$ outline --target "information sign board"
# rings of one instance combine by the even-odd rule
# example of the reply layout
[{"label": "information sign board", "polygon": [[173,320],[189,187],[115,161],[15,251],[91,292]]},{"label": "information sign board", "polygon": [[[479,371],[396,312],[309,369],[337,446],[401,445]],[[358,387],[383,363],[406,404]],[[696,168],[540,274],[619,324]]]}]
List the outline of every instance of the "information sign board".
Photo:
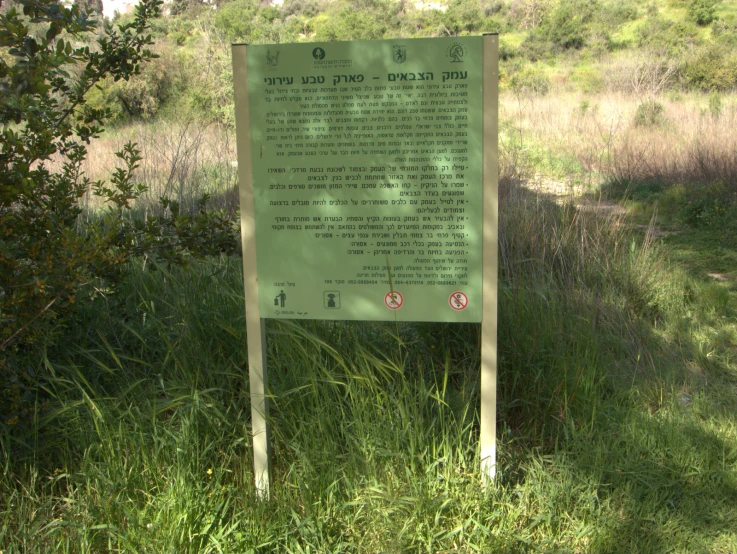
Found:
[{"label": "information sign board", "polygon": [[483,104],[483,64],[482,37],[443,38],[249,46],[247,51],[251,150],[260,315],[264,318],[478,322],[482,320]]},{"label": "information sign board", "polygon": [[233,62],[239,168],[242,240],[255,482],[259,497],[269,497],[270,478],[269,461],[268,387],[264,318],[481,322],[481,387],[479,448],[483,482],[493,481],[496,469],[496,415],[498,95],[498,36],[251,46],[233,45]]}]

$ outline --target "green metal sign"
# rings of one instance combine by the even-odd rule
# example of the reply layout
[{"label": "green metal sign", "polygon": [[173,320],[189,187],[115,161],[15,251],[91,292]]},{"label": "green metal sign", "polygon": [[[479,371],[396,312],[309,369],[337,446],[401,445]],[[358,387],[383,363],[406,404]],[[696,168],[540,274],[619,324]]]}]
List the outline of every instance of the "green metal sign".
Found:
[{"label": "green metal sign", "polygon": [[248,89],[259,304],[262,318],[476,322],[482,320],[482,250],[483,58],[481,37],[444,38],[248,46]]}]

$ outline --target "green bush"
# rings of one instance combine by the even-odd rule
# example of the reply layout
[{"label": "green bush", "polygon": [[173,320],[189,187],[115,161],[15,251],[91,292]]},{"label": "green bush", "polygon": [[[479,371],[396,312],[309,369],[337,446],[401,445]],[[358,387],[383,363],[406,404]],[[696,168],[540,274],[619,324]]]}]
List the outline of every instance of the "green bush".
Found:
[{"label": "green bush", "polygon": [[337,13],[333,13],[328,17],[319,17],[314,22],[316,41],[353,40],[370,40],[383,38],[391,26],[391,17],[390,12],[363,8],[342,7]]},{"label": "green bush", "polygon": [[730,187],[722,182],[715,182],[704,185],[693,185],[689,187],[688,194],[683,196],[680,211],[682,218],[687,224],[697,227],[702,226],[719,225],[729,222],[734,222],[737,211],[737,191],[734,186]]},{"label": "green bush", "polygon": [[601,7],[599,0],[561,0],[560,4],[547,14],[538,27],[530,30],[522,45],[528,58],[535,61],[545,58],[555,52],[560,52],[570,50],[580,50],[589,43],[591,32],[591,25],[597,11]]},{"label": "green bush", "polygon": [[520,64],[515,64],[510,67],[512,72],[507,79],[507,87],[516,92],[530,92],[538,94],[547,94],[550,89],[550,80],[543,68],[536,65],[527,64],[523,66]]},{"label": "green bush", "polygon": [[[123,231],[125,210],[144,189],[130,181],[140,157],[131,143],[118,153],[123,165],[113,173],[109,183],[91,182],[82,169],[87,153],[86,144],[102,132],[102,125],[112,114],[107,110],[86,106],[86,94],[108,76],[117,81],[126,80],[140,71],[140,64],[152,58],[148,22],[158,14],[160,0],[142,1],[131,21],[116,27],[106,26],[92,50],[84,41],[96,28],[96,22],[74,5],[70,9],[51,0],[18,0],[17,6],[11,6],[0,18],[0,179],[0,366],[4,366],[6,352],[42,337],[53,320],[66,312],[89,283],[116,277],[129,252]],[[109,204],[104,219],[82,226],[78,199],[91,189]]]},{"label": "green bush", "polygon": [[717,119],[721,116],[723,108],[723,104],[722,97],[718,92],[715,92],[710,95],[708,100],[709,104],[709,112],[713,118]]},{"label": "green bush", "polygon": [[663,125],[666,121],[663,104],[653,100],[649,100],[644,102],[643,102],[637,107],[634,120],[635,126],[648,127],[659,126]]},{"label": "green bush", "polygon": [[731,16],[715,20],[712,24],[712,35],[715,41],[719,43],[732,48],[737,47],[737,19],[732,14]]},{"label": "green bush", "polygon": [[281,15],[284,20],[291,15],[301,15],[309,17],[315,17],[320,11],[320,7],[317,0],[286,0],[281,7]]},{"label": "green bush", "polygon": [[723,91],[731,89],[737,84],[737,57],[730,48],[723,45],[712,43],[696,50],[684,60],[682,71],[682,75],[687,86],[703,91]]},{"label": "green bush", "polygon": [[483,19],[480,10],[480,5],[478,0],[452,0],[448,3],[448,7],[441,17],[442,23],[447,33],[454,35],[459,35],[465,33],[472,33],[481,30]]},{"label": "green bush", "polygon": [[716,18],[716,6],[720,0],[690,0],[688,7],[688,11],[689,17],[699,25],[703,26],[711,24]]},{"label": "green bush", "polygon": [[158,58],[145,66],[139,75],[127,81],[119,81],[112,84],[110,91],[122,109],[129,117],[147,119],[155,115],[167,100],[174,94],[174,80],[171,74],[172,63],[169,54]]},{"label": "green bush", "polygon": [[226,38],[232,42],[243,42],[249,40],[253,29],[253,20],[258,10],[258,3],[253,0],[234,0],[222,6],[217,12],[214,19],[214,26],[219,30],[223,32]]},{"label": "green bush", "polygon": [[[160,0],[142,1],[130,22],[114,27],[106,26],[93,49],[85,41],[97,25],[75,6],[67,8],[51,0],[19,0],[24,14],[12,7],[0,17],[0,215],[0,375],[23,376],[18,365],[14,366],[15,354],[29,349],[39,338],[48,341],[57,322],[62,322],[73,305],[114,290],[132,257],[146,253],[170,262],[183,263],[189,254],[206,255],[223,248],[232,250],[233,236],[231,222],[221,214],[204,209],[205,197],[195,214],[181,214],[175,204],[161,199],[171,215],[161,220],[135,221],[129,209],[146,188],[132,180],[141,158],[138,150],[129,142],[117,155],[121,162],[108,181],[93,182],[83,173],[89,141],[98,137],[114,112],[87,104],[88,92],[107,78],[118,84],[141,72],[141,65],[155,56],[148,48],[153,42],[147,32],[149,20],[158,14]],[[85,219],[78,200],[86,195],[97,198],[98,210]]]},{"label": "green bush", "polygon": [[673,21],[656,16],[647,18],[644,23],[636,29],[636,42],[639,47],[645,47],[668,52],[671,56],[679,55],[685,50],[699,45],[702,41],[699,29],[695,24],[687,21]]}]

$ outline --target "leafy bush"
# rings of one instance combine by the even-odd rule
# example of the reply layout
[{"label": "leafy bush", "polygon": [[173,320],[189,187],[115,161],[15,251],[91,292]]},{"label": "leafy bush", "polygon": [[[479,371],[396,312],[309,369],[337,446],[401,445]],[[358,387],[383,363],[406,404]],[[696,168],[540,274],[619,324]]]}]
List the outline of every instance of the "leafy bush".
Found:
[{"label": "leafy bush", "polygon": [[594,15],[594,11],[598,8],[598,2],[594,0],[562,0],[558,7],[554,10],[543,26],[547,39],[556,47],[561,50],[580,49],[586,44],[589,27]]},{"label": "leafy bush", "polygon": [[721,181],[699,186],[694,185],[689,187],[688,194],[683,194],[681,206],[681,214],[685,222],[693,226],[707,226],[715,224],[721,224],[728,221],[732,223],[737,212],[737,191],[734,187],[730,187]]},{"label": "leafy bush", "polygon": [[716,18],[716,6],[720,0],[690,0],[688,7],[688,11],[689,17],[695,21],[699,25],[703,26],[711,24]]},{"label": "leafy bush", "polygon": [[511,73],[507,79],[507,84],[508,88],[516,92],[530,92],[538,94],[547,94],[550,89],[550,80],[543,68],[536,65],[522,65],[518,63],[510,66]]},{"label": "leafy bush", "polygon": [[286,0],[281,7],[281,14],[283,19],[285,19],[291,15],[303,15],[309,17],[315,17],[320,11],[320,6],[316,0]]},{"label": "leafy bush", "polygon": [[227,39],[233,42],[238,42],[247,41],[250,37],[253,27],[253,20],[258,10],[258,3],[253,0],[234,0],[226,4],[219,9],[214,19],[214,24],[217,29],[223,32]]},{"label": "leafy bush", "polygon": [[[121,162],[108,181],[92,182],[82,170],[90,140],[99,136],[113,112],[87,104],[88,92],[107,77],[118,83],[140,73],[141,64],[155,57],[148,47],[153,42],[146,32],[151,19],[158,14],[160,0],[144,0],[129,23],[106,27],[92,49],[84,41],[97,24],[75,6],[68,8],[49,0],[21,0],[22,14],[13,6],[0,19],[0,134],[0,270],[0,370],[10,358],[4,354],[30,346],[37,338],[47,336],[52,326],[79,298],[88,298],[115,284],[123,273],[128,258],[150,250],[154,256],[181,263],[187,253],[202,255],[224,248],[232,250],[232,227],[225,217],[201,208],[195,216],[175,214],[170,202],[163,201],[173,214],[166,226],[132,222],[129,209],[146,188],[132,180],[142,158],[133,144],[128,143],[117,155]],[[94,216],[82,221],[79,199],[88,193],[99,197],[103,206]],[[5,367],[10,374],[19,368]]]},{"label": "leafy bush", "polygon": [[634,120],[634,124],[637,126],[648,127],[663,125],[666,121],[663,105],[655,100],[649,100],[644,102],[643,102],[637,107]]},{"label": "leafy bush", "polygon": [[448,8],[441,17],[445,32],[454,35],[459,35],[463,33],[470,33],[481,30],[483,19],[480,10],[480,5],[478,0],[451,0],[448,4]]},{"label": "leafy bush", "polygon": [[171,64],[170,55],[160,56],[144,67],[140,74],[127,81],[119,81],[112,84],[111,91],[119,104],[127,115],[132,118],[139,118],[148,119],[157,113],[162,106],[172,95],[174,91],[174,79],[171,73]]},{"label": "leafy bush", "polygon": [[317,18],[314,23],[315,33],[315,40],[320,41],[353,40],[363,40],[382,39],[391,25],[390,12],[362,8],[356,9],[349,7],[343,7],[337,13],[326,18],[322,17]]},{"label": "leafy bush", "polygon": [[696,50],[685,59],[682,70],[683,77],[686,85],[703,91],[723,91],[733,88],[737,83],[737,56],[728,47],[717,44],[710,44]]},{"label": "leafy bush", "polygon": [[650,17],[636,30],[637,44],[641,48],[646,47],[667,52],[671,55],[678,55],[688,48],[698,46],[702,41],[699,29],[695,24],[685,21],[673,21],[656,16]]},{"label": "leafy bush", "polygon": [[[72,304],[85,284],[95,279],[114,277],[127,257],[126,246],[120,242],[123,213],[143,190],[131,183],[131,175],[141,157],[130,143],[118,154],[124,165],[113,174],[110,184],[90,182],[81,169],[87,153],[86,144],[102,131],[102,124],[112,114],[85,105],[85,96],[94,85],[109,76],[118,81],[126,80],[140,71],[140,64],[154,56],[148,49],[152,39],[146,33],[150,19],[158,14],[160,0],[143,0],[132,22],[115,27],[106,26],[94,50],[79,41],[96,29],[96,22],[76,6],[64,7],[51,0],[19,0],[20,11],[13,5],[0,19],[0,121],[2,128],[0,149],[0,226],[0,282],[3,288],[0,298],[0,349],[4,350],[13,342],[29,342],[40,335],[43,325]],[[104,221],[78,232],[79,199],[91,187],[110,204]],[[80,61],[85,67],[80,71],[74,71]],[[6,53],[13,57],[6,62]]]},{"label": "leafy bush", "polygon": [[712,23],[712,34],[714,38],[718,43],[733,47],[737,46],[737,18],[732,15],[728,17],[718,19]]},{"label": "leafy bush", "polygon": [[544,58],[548,52],[559,52],[569,50],[578,50],[586,46],[589,40],[591,30],[590,25],[599,6],[598,0],[562,0],[559,5],[546,15],[541,24],[536,28],[530,31],[523,44],[527,56],[534,61]]}]

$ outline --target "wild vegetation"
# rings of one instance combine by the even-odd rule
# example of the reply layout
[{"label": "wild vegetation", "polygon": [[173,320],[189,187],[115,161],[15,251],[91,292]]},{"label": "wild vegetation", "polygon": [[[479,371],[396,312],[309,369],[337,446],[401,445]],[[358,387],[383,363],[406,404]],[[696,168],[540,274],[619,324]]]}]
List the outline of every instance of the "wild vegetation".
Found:
[{"label": "wild vegetation", "polygon": [[[28,225],[54,261],[54,241],[89,244],[89,256],[116,257],[116,277],[76,264],[73,279],[30,258],[23,231],[7,222],[18,206],[11,173],[0,176],[0,230],[0,342],[22,327],[33,332],[2,345],[0,416],[0,552],[737,552],[737,161],[737,58],[737,1],[659,0],[648,3],[606,0],[454,0],[443,11],[401,2],[288,0],[278,7],[240,0],[209,5],[183,0],[170,4],[171,15],[147,21],[154,57],[130,80],[100,77],[81,100],[109,126],[65,164],[57,152],[42,152],[43,167],[29,163],[25,202],[31,207],[39,171],[76,191],[63,221],[43,211],[47,227]],[[253,485],[241,258],[233,248],[237,210],[230,43],[362,39],[499,32],[502,47],[500,124],[499,479],[487,490],[478,485],[479,328],[473,325],[269,321],[267,328],[274,449],[274,482],[271,502],[257,502]],[[3,153],[32,131],[44,135],[44,120],[65,107],[58,91],[3,106],[21,118],[3,116]],[[99,31],[48,37],[35,20],[28,30],[77,79],[85,46]],[[26,71],[7,42],[19,33],[3,4],[0,22],[0,87]],[[57,284],[39,275],[38,302],[25,308],[12,288],[37,267],[50,272]],[[61,311],[56,303],[26,328],[54,287],[70,281],[77,292]],[[127,173],[107,184],[122,151],[127,153]],[[33,99],[45,97],[47,111],[31,110]],[[114,23],[135,25],[136,19],[121,15]]]}]

